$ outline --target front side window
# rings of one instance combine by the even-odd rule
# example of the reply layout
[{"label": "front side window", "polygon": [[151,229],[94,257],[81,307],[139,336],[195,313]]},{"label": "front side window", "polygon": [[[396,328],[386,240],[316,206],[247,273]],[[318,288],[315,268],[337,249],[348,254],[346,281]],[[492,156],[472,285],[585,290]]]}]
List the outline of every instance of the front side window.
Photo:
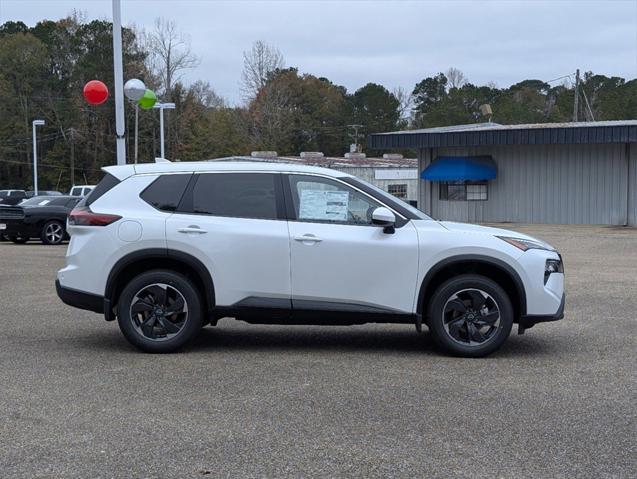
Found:
[{"label": "front side window", "polygon": [[335,181],[325,178],[300,175],[290,175],[289,178],[296,220],[305,221],[310,221],[347,224],[366,225],[372,224],[371,218],[373,210],[382,205],[368,197]]},{"label": "front side window", "polygon": [[440,183],[439,188],[439,196],[440,200],[453,201],[483,201],[488,199],[488,185],[486,181],[482,182],[456,181],[458,182],[448,182]]},{"label": "front side window", "polygon": [[192,191],[190,212],[198,214],[206,214],[215,216],[260,219],[278,219],[275,181],[280,181],[277,175],[268,173],[201,173],[198,177]]}]

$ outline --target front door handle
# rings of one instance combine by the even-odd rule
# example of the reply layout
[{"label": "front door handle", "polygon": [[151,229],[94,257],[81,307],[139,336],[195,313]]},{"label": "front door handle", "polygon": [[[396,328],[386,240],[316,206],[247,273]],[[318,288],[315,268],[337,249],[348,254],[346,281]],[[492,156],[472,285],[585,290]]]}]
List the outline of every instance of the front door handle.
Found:
[{"label": "front door handle", "polygon": [[322,239],[312,234],[305,234],[301,236],[295,236],[294,239],[295,241],[306,242],[314,242],[314,243],[323,241],[322,240]]},{"label": "front door handle", "polygon": [[194,225],[190,225],[190,226],[182,228],[179,228],[177,231],[181,233],[187,234],[192,233],[199,234],[203,234],[207,233],[207,231],[202,229],[198,226]]}]

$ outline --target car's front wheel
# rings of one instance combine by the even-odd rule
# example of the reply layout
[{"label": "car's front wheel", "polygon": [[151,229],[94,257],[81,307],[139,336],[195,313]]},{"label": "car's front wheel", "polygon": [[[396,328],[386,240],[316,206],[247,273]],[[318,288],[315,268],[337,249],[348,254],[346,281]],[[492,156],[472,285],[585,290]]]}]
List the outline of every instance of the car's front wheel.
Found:
[{"label": "car's front wheel", "polygon": [[453,354],[468,357],[479,357],[487,355],[498,349],[510,334],[513,322],[513,309],[508,295],[497,283],[483,276],[466,274],[449,279],[438,288],[429,304],[428,319],[433,338],[440,347]]},{"label": "car's front wheel", "polygon": [[201,328],[202,318],[202,305],[199,291],[187,277],[172,271],[155,270],[138,275],[126,285],[119,298],[117,309],[119,328],[129,342],[143,351],[157,353],[166,353],[175,351],[183,347],[193,340]]}]

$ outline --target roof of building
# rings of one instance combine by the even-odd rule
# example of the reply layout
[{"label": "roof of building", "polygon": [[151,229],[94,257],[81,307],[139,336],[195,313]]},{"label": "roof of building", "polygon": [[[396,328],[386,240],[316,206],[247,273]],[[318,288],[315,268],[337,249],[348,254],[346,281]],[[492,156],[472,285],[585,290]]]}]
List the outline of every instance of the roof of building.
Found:
[{"label": "roof of building", "polygon": [[498,145],[553,144],[619,143],[637,143],[637,120],[622,120],[620,121],[610,121],[505,125],[494,123],[483,123],[391,132],[370,135],[369,147],[377,149],[404,148],[459,147]]},{"label": "roof of building", "polygon": [[288,156],[279,156],[272,158],[261,158],[249,156],[232,156],[234,157],[221,158],[209,161],[246,161],[270,163],[282,163],[317,166],[327,168],[340,168],[355,167],[362,168],[366,167],[373,168],[418,168],[418,160],[414,158],[355,158],[333,157],[310,157]]}]

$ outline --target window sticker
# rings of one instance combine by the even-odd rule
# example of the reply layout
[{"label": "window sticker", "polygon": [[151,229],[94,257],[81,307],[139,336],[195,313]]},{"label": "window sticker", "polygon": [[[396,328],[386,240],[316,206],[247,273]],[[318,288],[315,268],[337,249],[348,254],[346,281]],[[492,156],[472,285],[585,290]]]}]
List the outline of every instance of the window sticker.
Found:
[{"label": "window sticker", "polygon": [[304,190],[301,193],[300,204],[299,219],[323,220],[334,221],[347,221],[347,215],[349,203],[349,192],[345,191]]}]

